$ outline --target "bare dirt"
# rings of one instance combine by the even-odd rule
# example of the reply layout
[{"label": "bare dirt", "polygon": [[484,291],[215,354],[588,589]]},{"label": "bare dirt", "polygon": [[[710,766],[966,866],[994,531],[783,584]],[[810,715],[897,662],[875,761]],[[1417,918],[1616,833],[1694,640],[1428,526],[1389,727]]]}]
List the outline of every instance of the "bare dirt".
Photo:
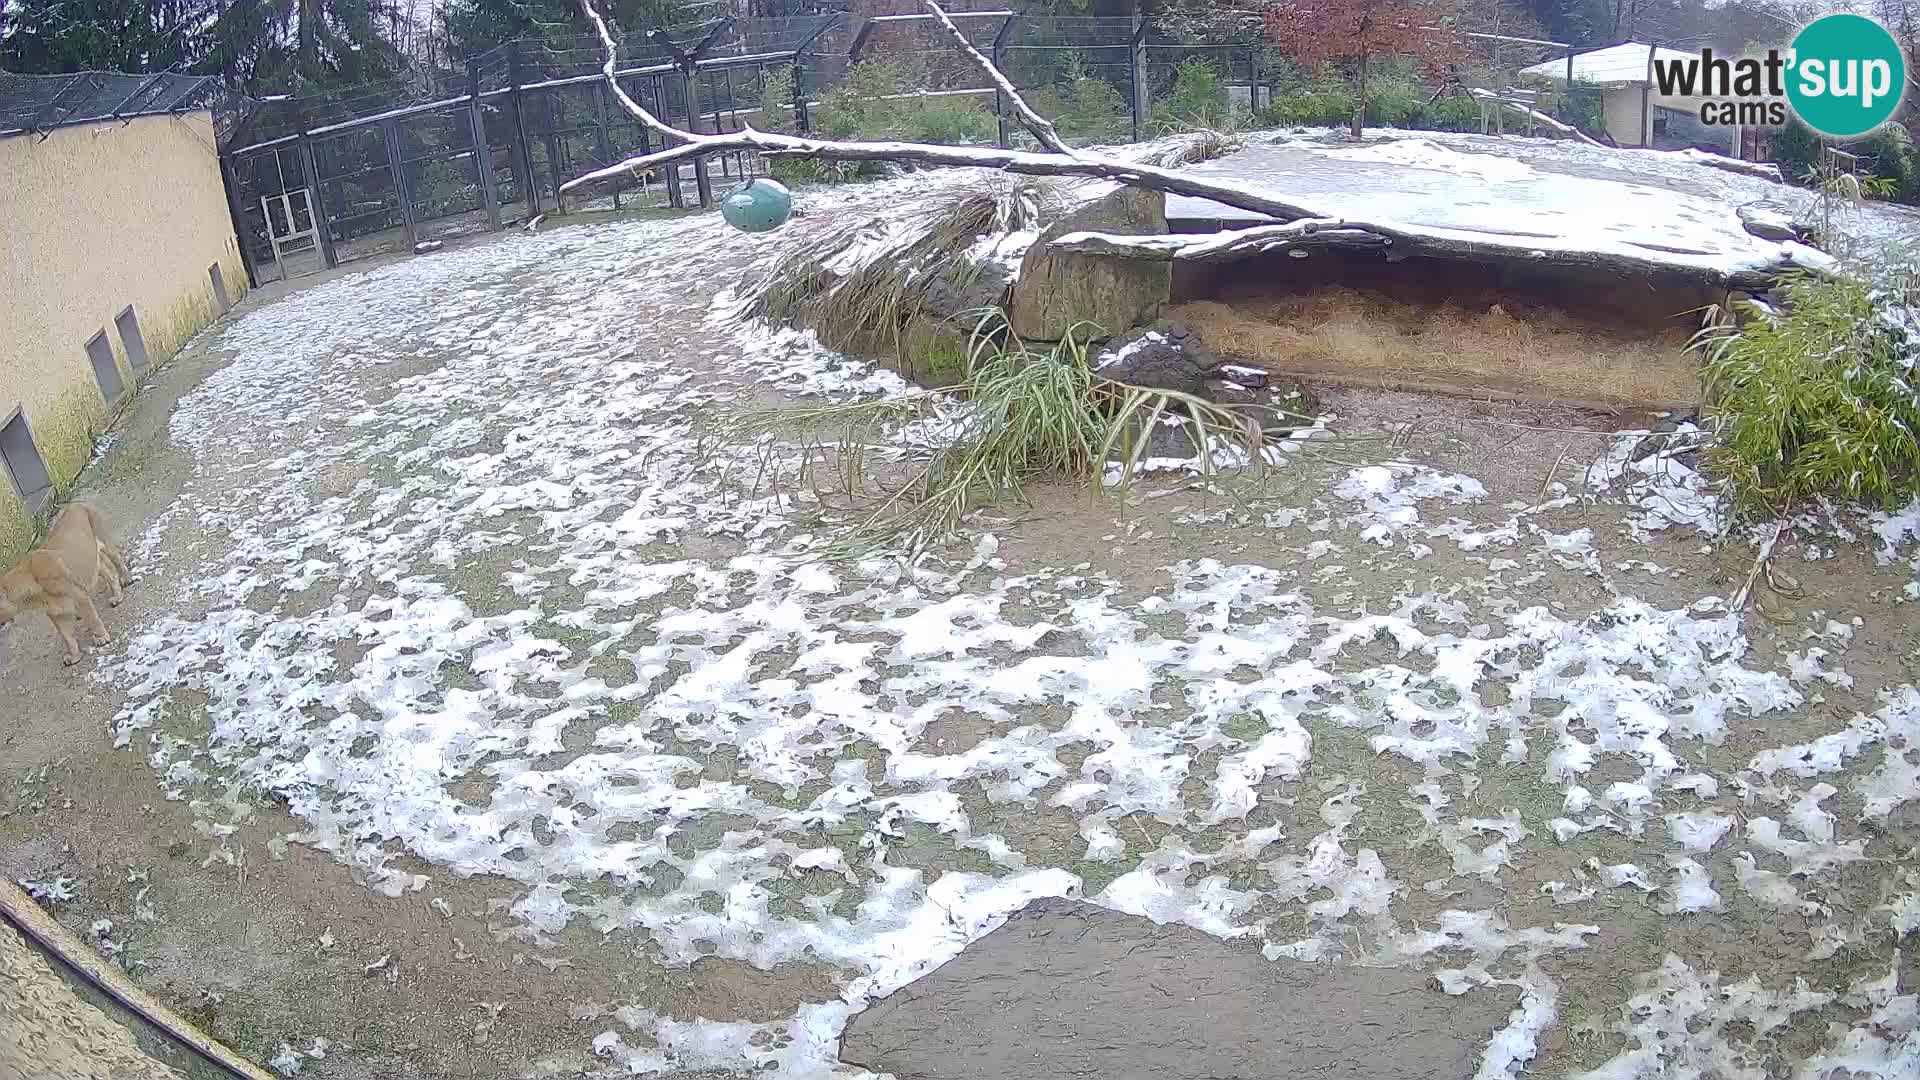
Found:
[{"label": "bare dirt", "polygon": [[[362,1078],[569,1075],[604,1067],[589,1047],[622,1005],[684,1020],[771,1022],[835,997],[847,974],[824,963],[792,963],[765,970],[713,957],[670,968],[644,933],[601,934],[574,921],[546,948],[530,944],[504,909],[515,883],[433,871],[427,890],[390,899],[369,889],[349,866],[284,839],[303,825],[286,807],[255,793],[170,802],[141,753],[112,746],[117,694],[60,664],[51,631],[34,623],[13,627],[0,660],[0,694],[14,704],[0,728],[0,874],[34,881],[70,875],[79,894],[53,912],[76,933],[110,918],[121,960],[143,986],[257,1061],[328,1039],[327,1055],[304,1060],[302,1076]],[[1450,590],[1484,614],[1536,603],[1573,620],[1600,611],[1621,594],[1675,607],[1737,587],[1752,553],[1676,528],[1644,541],[1622,527],[1622,506],[1592,502],[1539,511],[1528,520],[1551,533],[1593,530],[1594,561],[1559,562],[1530,540],[1521,550],[1463,551],[1452,543],[1361,542],[1328,488],[1356,465],[1396,459],[1469,474],[1486,484],[1486,499],[1445,511],[1487,527],[1548,499],[1556,482],[1576,491],[1613,429],[1638,418],[1418,395],[1334,390],[1324,393],[1339,439],[1310,447],[1256,483],[1155,479],[1110,499],[1059,485],[985,512],[1007,575],[1041,567],[1098,569],[1135,597],[1166,588],[1170,564],[1203,558],[1273,567],[1329,618],[1383,612],[1410,595]],[[1322,830],[1321,804],[1350,783],[1362,786],[1353,831],[1406,887],[1393,914],[1413,926],[1452,908],[1495,912],[1516,928],[1580,919],[1600,928],[1585,949],[1547,954],[1539,965],[1561,985],[1563,1021],[1545,1034],[1532,1069],[1549,1076],[1603,1063],[1625,1043],[1613,1027],[1638,978],[1671,950],[1729,977],[1802,975],[1834,990],[1891,962],[1890,941],[1864,941],[1825,962],[1806,958],[1818,920],[1758,908],[1733,889],[1732,850],[1703,857],[1730,901],[1725,912],[1670,918],[1636,889],[1605,890],[1585,906],[1561,910],[1539,886],[1575,879],[1589,859],[1618,864],[1660,845],[1601,833],[1518,846],[1512,863],[1493,877],[1455,876],[1444,851],[1426,841],[1406,793],[1430,774],[1369,746],[1364,731],[1313,716],[1311,771],[1298,778],[1268,777],[1247,820],[1209,827],[1139,812],[1115,819],[1130,860],[1186,841],[1210,850],[1273,824],[1298,844]],[[1807,539],[1782,552],[1801,586],[1776,623],[1748,616],[1753,666],[1780,669],[1827,623],[1860,620],[1844,657],[1852,685],[1820,687],[1804,709],[1736,725],[1724,745],[1688,749],[1728,778],[1757,750],[1827,733],[1875,706],[1878,691],[1920,678],[1911,607],[1895,606],[1902,571],[1876,566],[1865,545]],[[173,503],[193,466],[166,438],[174,403],[229,360],[214,332],[159,371],[82,485],[124,538],[138,535]],[[1038,864],[1071,867],[1091,896],[1125,867],[1085,860],[1075,814],[1048,802],[1065,780],[1025,801],[993,802],[970,783],[962,796],[976,836],[994,833]],[[1560,808],[1561,788],[1540,783],[1539,748],[1525,769],[1489,755],[1448,775],[1465,807],[1489,816],[1511,810],[1537,837]],[[118,639],[161,624],[178,581],[194,573],[225,540],[218,522],[176,524],[160,562],[106,618]],[[950,711],[924,726],[921,746],[959,755],[1020,722],[1060,728],[1058,711],[1041,705],[1010,719]],[[909,833],[895,862],[939,873],[991,865],[946,837]],[[477,610],[505,595],[511,552],[491,552],[451,572]],[[1868,837],[1878,873],[1920,842],[1913,820],[1896,814],[1883,831],[1856,830],[1839,800],[1845,836]],[[1391,642],[1366,641],[1323,661],[1341,675],[1371,670],[1399,658]],[[1865,911],[1885,900],[1879,878],[1823,882],[1836,909]],[[1302,904],[1266,899],[1256,911],[1279,941],[1303,928]],[[340,493],[369,478],[393,488],[406,478],[378,461],[317,481]],[[691,307],[683,324],[645,327],[650,348],[707,332]],[[367,376],[365,395],[424,369],[413,359]],[[1183,943],[1158,965],[1186,977],[1203,975]],[[698,751],[710,778],[733,775],[725,753]],[[1223,750],[1199,751],[1190,776],[1211,777]],[[1603,758],[1591,786],[1636,775]],[[865,745],[851,752],[883,774],[890,754]],[[301,301],[258,293],[241,308]],[[700,540],[700,557],[725,556],[725,544]],[[1087,757],[1060,752],[1071,774]],[[1241,1013],[1241,1028],[1272,1018]]]},{"label": "bare dirt", "polygon": [[[426,894],[390,899],[368,890],[348,867],[282,838],[302,827],[281,805],[249,800],[220,808],[166,800],[141,755],[112,745],[116,696],[88,678],[94,648],[76,669],[63,668],[51,627],[27,618],[0,634],[0,721],[0,876],[33,881],[67,875],[78,881],[76,900],[51,908],[62,924],[83,937],[96,919],[113,920],[123,963],[139,984],[242,1054],[264,1064],[285,1043],[305,1050],[317,1034],[338,1048],[325,1058],[307,1061],[301,1075],[358,1080],[572,1074],[597,1067],[589,1044],[615,1006],[632,1005],[717,1020],[771,1020],[833,993],[818,970],[757,971],[731,962],[704,961],[687,970],[666,971],[632,943],[609,945],[580,927],[562,937],[559,949],[535,950],[507,932],[496,882],[445,876]],[[113,432],[111,447],[82,475],[76,494],[98,504],[123,547],[172,504],[191,471],[191,460],[167,441],[168,421],[179,399],[228,362],[215,325],[154,374]],[[171,577],[192,573],[199,557],[223,541],[215,526],[179,530],[160,567],[137,580],[119,609],[102,608],[111,635],[122,640],[170,609]],[[257,290],[227,320],[268,303],[297,303],[300,291],[392,262],[380,257]],[[416,372],[400,363],[382,373],[389,383]]]}]

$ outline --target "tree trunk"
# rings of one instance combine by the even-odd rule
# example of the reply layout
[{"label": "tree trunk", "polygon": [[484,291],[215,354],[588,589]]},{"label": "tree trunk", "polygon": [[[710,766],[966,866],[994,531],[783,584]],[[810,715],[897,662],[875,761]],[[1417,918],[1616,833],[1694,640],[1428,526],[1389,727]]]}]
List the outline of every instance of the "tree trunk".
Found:
[{"label": "tree trunk", "polygon": [[1367,101],[1367,78],[1368,56],[1363,53],[1356,58],[1355,99],[1355,107],[1350,129],[1351,137],[1356,141],[1361,140]]}]

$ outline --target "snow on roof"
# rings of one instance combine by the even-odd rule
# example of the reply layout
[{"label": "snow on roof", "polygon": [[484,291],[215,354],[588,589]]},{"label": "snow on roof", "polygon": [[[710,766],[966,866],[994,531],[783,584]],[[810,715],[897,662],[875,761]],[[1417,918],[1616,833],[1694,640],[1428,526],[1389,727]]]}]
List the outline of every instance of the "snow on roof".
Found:
[{"label": "snow on roof", "polygon": [[[1595,85],[1635,85],[1649,82],[1649,51],[1662,60],[1699,59],[1697,54],[1655,47],[1645,43],[1628,42],[1619,45],[1576,55],[1572,60],[1573,82]],[[1546,78],[1562,84],[1567,82],[1568,61],[1563,57],[1528,66],[1519,72],[1522,77]]]}]

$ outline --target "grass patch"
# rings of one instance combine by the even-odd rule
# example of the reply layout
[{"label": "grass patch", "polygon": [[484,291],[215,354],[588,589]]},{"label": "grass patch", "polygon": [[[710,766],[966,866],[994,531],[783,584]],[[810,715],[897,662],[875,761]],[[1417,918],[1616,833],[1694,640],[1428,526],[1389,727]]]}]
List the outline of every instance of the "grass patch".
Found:
[{"label": "grass patch", "polygon": [[[1140,433],[1154,430],[1163,417],[1180,417],[1209,441],[1258,441],[1240,416],[1199,398],[1173,391],[1141,389],[1096,377],[1086,343],[1074,332],[1042,353],[984,323],[970,346],[966,381],[939,394],[792,410],[772,416],[774,427],[816,434],[827,420],[839,433],[834,443],[805,446],[807,469],[825,504],[841,514],[838,554],[860,555],[897,543],[916,553],[953,535],[970,511],[997,500],[1022,498],[1026,483],[1043,478],[1075,480],[1106,488],[1110,461],[1121,486],[1148,448]],[[899,464],[870,452],[893,436],[910,432],[930,450],[917,460]]]}]

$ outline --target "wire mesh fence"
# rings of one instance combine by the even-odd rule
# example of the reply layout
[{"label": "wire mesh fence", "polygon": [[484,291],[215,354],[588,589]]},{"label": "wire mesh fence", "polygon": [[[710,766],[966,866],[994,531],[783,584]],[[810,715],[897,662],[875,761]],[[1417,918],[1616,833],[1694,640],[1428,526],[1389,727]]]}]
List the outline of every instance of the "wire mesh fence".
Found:
[{"label": "wire mesh fence", "polygon": [[55,75],[19,75],[0,72],[0,137],[31,133],[44,133],[63,126],[181,112],[206,107],[218,81],[217,77],[165,73],[137,75],[92,71]]},{"label": "wire mesh fence", "polygon": [[[560,207],[563,183],[665,146],[660,135],[628,115],[604,80],[605,53],[597,36],[515,41],[471,58],[461,71],[316,95],[223,102],[218,115],[233,207],[251,267],[263,279],[532,218]],[[619,88],[654,115],[685,130],[712,134],[751,127],[844,138],[899,138],[954,144],[1033,146],[992,83],[935,20],[905,1],[861,20],[834,12],[709,20],[620,34],[616,70]],[[1096,145],[1147,138],[1177,127],[1343,122],[1336,94],[1314,115],[1295,115],[1306,78],[1254,24],[1230,19],[1174,21],[1018,14],[981,3],[951,13],[970,45],[991,59],[1028,100],[1072,141]],[[709,205],[716,189],[775,167],[754,153],[730,151],[687,164],[633,173],[580,199],[569,193],[567,209]],[[1545,51],[1510,44],[1476,57],[1471,76],[1512,97],[1492,104],[1454,92],[1444,117],[1450,126],[1526,130],[1528,111],[1573,117],[1593,103],[1509,87],[1511,70],[1551,54]],[[1378,124],[1420,120],[1407,110]]]}]

